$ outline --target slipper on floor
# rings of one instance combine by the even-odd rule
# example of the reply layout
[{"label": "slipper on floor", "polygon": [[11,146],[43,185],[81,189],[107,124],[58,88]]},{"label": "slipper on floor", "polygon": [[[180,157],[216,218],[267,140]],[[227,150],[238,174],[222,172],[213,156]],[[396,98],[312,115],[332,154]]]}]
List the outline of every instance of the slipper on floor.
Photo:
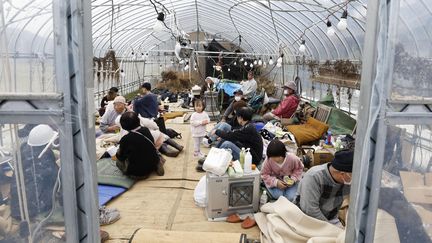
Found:
[{"label": "slipper on floor", "polygon": [[256,221],[252,218],[248,216],[242,223],[241,226],[243,229],[248,229],[256,225]]},{"label": "slipper on floor", "polygon": [[228,222],[233,223],[238,223],[242,221],[239,215],[237,214],[232,214],[230,215],[226,218],[227,223]]}]

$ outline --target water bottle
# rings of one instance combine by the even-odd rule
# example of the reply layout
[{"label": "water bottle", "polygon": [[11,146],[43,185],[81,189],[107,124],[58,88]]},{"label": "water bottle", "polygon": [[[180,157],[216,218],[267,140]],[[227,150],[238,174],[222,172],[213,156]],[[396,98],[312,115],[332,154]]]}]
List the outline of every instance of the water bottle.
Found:
[{"label": "water bottle", "polygon": [[252,171],[252,156],[250,152],[250,148],[248,148],[244,159],[244,173],[247,174],[251,173]]},{"label": "water bottle", "polygon": [[326,143],[327,145],[331,145],[332,144],[331,139],[332,141],[332,134],[330,130],[327,132],[327,136]]},{"label": "water bottle", "polygon": [[267,203],[268,200],[267,191],[264,190],[260,198],[260,206],[261,206]]},{"label": "water bottle", "polygon": [[239,161],[241,165],[242,168],[244,168],[245,157],[246,151],[244,147],[242,147],[242,148],[239,155]]}]

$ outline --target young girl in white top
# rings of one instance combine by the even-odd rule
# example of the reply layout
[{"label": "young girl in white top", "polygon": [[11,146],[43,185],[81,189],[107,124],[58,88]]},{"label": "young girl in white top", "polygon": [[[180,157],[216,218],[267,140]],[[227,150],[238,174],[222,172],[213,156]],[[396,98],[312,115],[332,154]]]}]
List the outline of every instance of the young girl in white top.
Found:
[{"label": "young girl in white top", "polygon": [[190,121],[191,127],[191,131],[194,142],[194,157],[197,158],[201,158],[204,156],[200,151],[200,144],[203,138],[205,137],[206,133],[206,126],[210,121],[210,119],[208,115],[204,110],[204,104],[202,100],[198,99],[197,98],[194,102],[194,107],[195,111],[191,116]]}]

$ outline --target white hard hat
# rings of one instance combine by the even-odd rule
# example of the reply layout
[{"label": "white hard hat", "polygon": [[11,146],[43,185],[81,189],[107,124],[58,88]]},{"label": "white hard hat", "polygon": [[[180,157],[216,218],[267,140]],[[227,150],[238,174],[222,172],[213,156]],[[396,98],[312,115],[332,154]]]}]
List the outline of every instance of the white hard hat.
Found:
[{"label": "white hard hat", "polygon": [[28,139],[28,145],[33,146],[42,146],[48,144],[54,137],[58,135],[58,132],[55,132],[50,126],[46,125],[42,124],[44,125],[39,125],[35,127],[30,131]]}]

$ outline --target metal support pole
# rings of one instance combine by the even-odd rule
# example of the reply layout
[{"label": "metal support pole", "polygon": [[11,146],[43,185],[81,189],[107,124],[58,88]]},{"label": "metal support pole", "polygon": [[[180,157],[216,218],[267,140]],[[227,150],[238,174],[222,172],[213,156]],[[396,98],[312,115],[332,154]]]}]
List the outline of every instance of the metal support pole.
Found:
[{"label": "metal support pole", "polygon": [[[371,110],[370,106],[371,102],[370,98],[372,93],[372,83],[375,78],[376,70],[377,45],[378,25],[378,17],[380,1],[369,1],[368,5],[367,20],[365,38],[365,45],[363,55],[363,62],[361,84],[361,94],[359,102],[358,117],[363,118],[358,120],[357,127],[355,150],[353,169],[353,179],[351,188],[350,201],[346,238],[345,242],[364,242],[365,237],[367,211],[364,210],[369,199],[369,192],[370,188],[368,184],[369,160],[373,152],[369,146],[370,137],[366,134],[369,127],[374,124],[370,124],[370,114]],[[364,143],[365,139],[368,142]]]}]

